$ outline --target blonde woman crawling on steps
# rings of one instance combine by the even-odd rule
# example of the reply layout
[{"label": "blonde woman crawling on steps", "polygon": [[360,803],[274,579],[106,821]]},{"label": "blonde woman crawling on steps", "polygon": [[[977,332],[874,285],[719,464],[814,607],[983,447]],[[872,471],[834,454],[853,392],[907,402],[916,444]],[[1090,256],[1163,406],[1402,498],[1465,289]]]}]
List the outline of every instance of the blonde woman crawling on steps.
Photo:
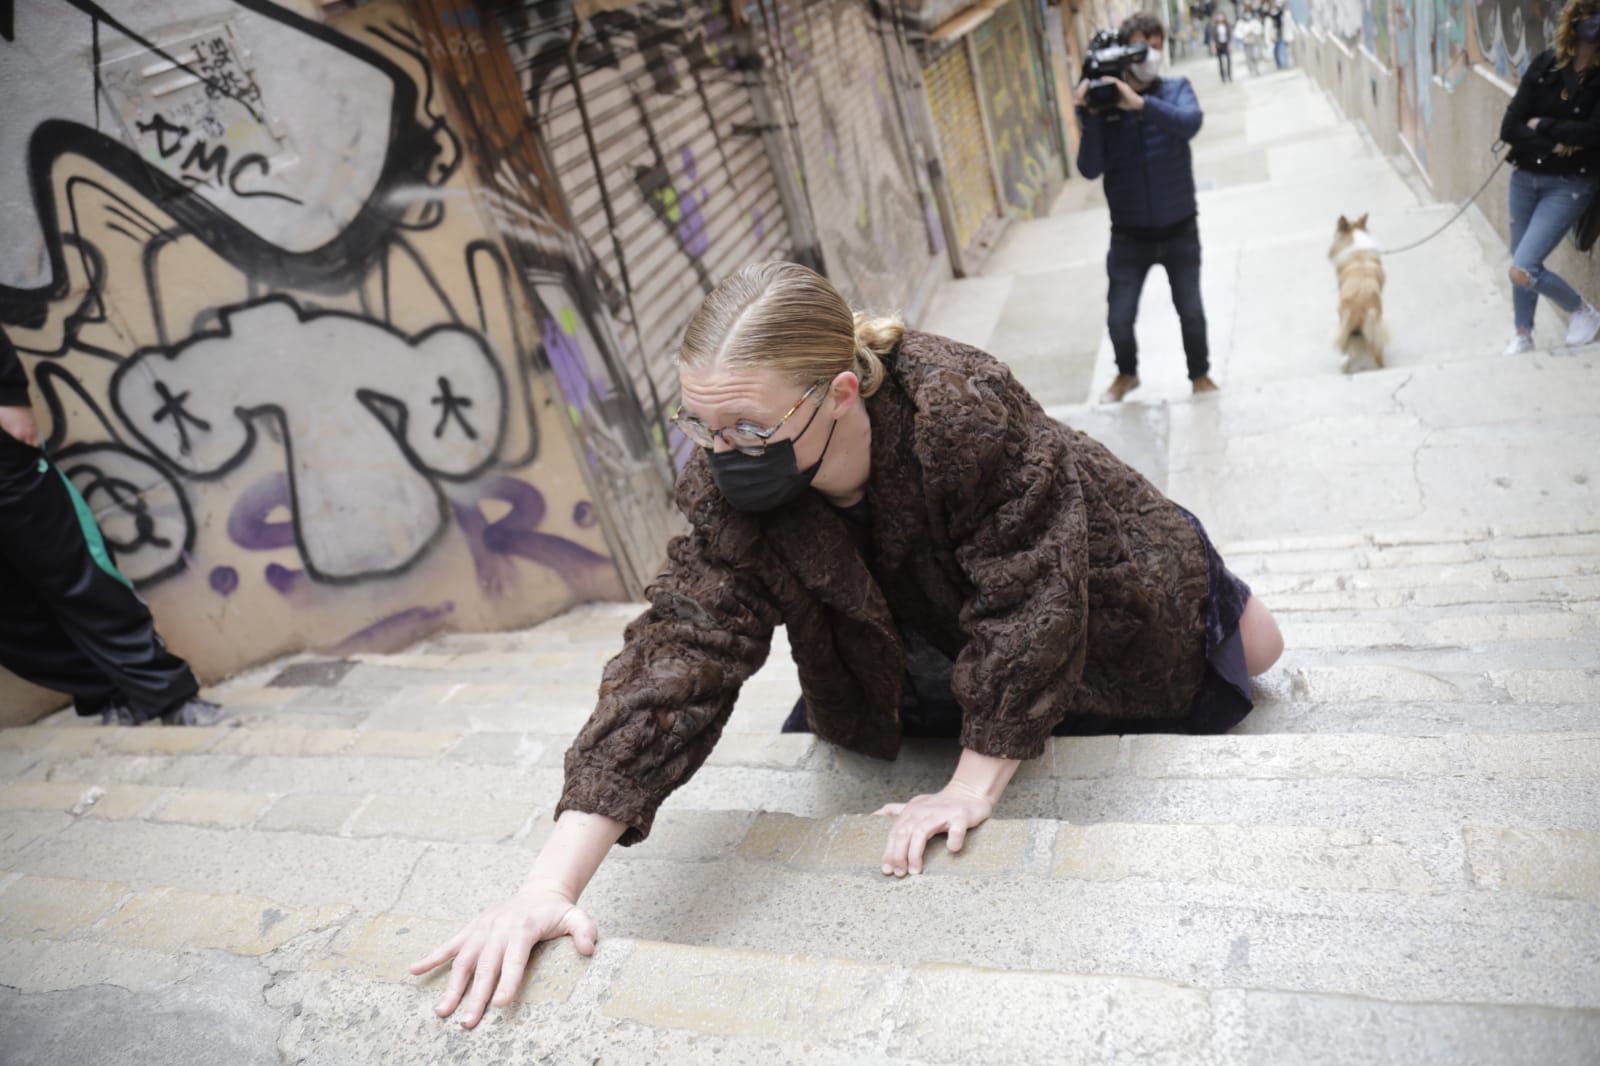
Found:
[{"label": "blonde woman crawling on steps", "polygon": [[536,943],[566,935],[590,955],[599,930],[577,901],[611,847],[644,841],[660,804],[704,763],[732,711],[741,685],[764,663],[775,626],[785,625],[804,694],[783,727],[871,756],[893,760],[905,735],[958,737],[961,750],[945,788],[885,804],[884,876],[920,874],[929,840],[943,834],[952,853],[995,810],[1020,762],[1041,756],[1050,736],[1145,732],[1218,733],[1234,727],[1251,709],[1249,678],[1275,662],[1283,644],[1272,615],[1223,564],[1198,521],[1096,442],[1050,418],[998,360],[975,348],[851,310],[826,279],[795,263],[766,263],[741,269],[709,293],[687,327],[679,364],[683,400],[675,424],[698,449],[679,475],[676,500],[693,528],[669,545],[667,567],[648,591],[650,607],[626,629],[625,647],[605,670],[596,710],[567,753],[555,828],[522,886],[411,967],[414,975],[451,964],[437,1013],[474,1027],[489,1006],[512,1003]]}]

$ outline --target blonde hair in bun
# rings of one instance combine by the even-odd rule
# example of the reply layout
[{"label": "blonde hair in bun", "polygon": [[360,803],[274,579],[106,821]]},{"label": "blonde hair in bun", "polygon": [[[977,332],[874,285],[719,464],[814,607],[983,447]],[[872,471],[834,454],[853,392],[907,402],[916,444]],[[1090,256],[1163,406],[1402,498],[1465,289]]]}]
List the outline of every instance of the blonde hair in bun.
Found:
[{"label": "blonde hair in bun", "polygon": [[882,359],[898,344],[906,328],[900,316],[853,311],[826,278],[800,264],[780,261],[748,265],[722,281],[704,299],[686,327],[678,359],[681,368],[700,370],[715,366],[774,370],[801,386],[850,370],[860,379],[860,395],[870,398],[881,386],[886,373]]}]

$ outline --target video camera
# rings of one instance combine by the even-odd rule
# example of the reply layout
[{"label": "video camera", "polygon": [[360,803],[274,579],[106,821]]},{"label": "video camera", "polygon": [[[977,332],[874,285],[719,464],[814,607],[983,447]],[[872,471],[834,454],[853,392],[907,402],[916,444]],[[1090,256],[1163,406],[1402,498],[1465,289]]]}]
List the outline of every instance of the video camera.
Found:
[{"label": "video camera", "polygon": [[[1090,81],[1113,77],[1126,81],[1130,68],[1145,59],[1149,49],[1144,43],[1130,44],[1116,31],[1104,29],[1093,34],[1083,66],[1083,78]],[[1105,111],[1116,113],[1121,91],[1113,83],[1091,84],[1086,93],[1086,107],[1093,112]]]}]

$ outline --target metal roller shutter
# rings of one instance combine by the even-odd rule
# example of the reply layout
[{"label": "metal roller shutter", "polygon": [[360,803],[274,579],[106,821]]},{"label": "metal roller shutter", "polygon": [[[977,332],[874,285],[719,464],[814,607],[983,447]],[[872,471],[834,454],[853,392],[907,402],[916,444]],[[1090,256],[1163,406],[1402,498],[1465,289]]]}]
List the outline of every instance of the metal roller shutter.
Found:
[{"label": "metal roller shutter", "polygon": [[768,30],[777,32],[782,60],[777,66],[795,123],[806,194],[829,278],[853,306],[889,309],[905,307],[933,258],[904,128],[898,114],[880,25],[862,0],[767,0]]},{"label": "metal roller shutter", "polygon": [[978,67],[979,81],[987,109],[1002,200],[1011,216],[1023,220],[1047,213],[1051,196],[1061,183],[1061,165],[1052,130],[1044,79],[1048,76],[1038,50],[1038,32],[1023,9],[1024,0],[1012,0],[997,9],[993,16],[973,31],[972,40]]},{"label": "metal roller shutter", "polygon": [[[704,295],[722,278],[748,262],[791,256],[790,231],[748,89],[735,62],[733,30],[724,17],[695,4],[643,3],[585,18],[574,49],[571,6],[534,4],[500,16],[538,133],[548,150],[576,224],[622,304],[615,311],[623,350],[638,356],[632,369],[641,398],[656,404],[659,419],[669,415],[678,395],[675,362],[681,331]],[[559,9],[558,17],[540,18],[538,12]]]},{"label": "metal roller shutter", "polygon": [[954,228],[960,248],[964,253],[974,252],[978,236],[987,222],[999,214],[988,145],[967,50],[958,42],[923,70],[927,95],[939,141],[944,173],[954,211]]}]

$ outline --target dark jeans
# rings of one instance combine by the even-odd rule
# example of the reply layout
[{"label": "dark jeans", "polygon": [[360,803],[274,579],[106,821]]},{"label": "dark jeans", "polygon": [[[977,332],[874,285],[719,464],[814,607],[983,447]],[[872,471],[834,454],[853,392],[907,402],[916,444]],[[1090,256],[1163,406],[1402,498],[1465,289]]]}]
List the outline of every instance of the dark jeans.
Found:
[{"label": "dark jeans", "polygon": [[1232,78],[1231,65],[1231,45],[1218,45],[1217,56],[1221,80],[1225,82],[1231,82]]},{"label": "dark jeans", "polygon": [[1119,374],[1137,375],[1137,346],[1134,327],[1146,274],[1157,264],[1165,267],[1179,319],[1190,381],[1209,374],[1209,356],[1206,321],[1201,294],[1201,249],[1197,222],[1192,220],[1184,230],[1167,240],[1146,240],[1113,233],[1107,261],[1108,279],[1108,324]]},{"label": "dark jeans", "polygon": [[154,718],[196,696],[198,684],[187,664],[164,647],[146,606],[111,562],[99,530],[71,484],[41,453],[0,431],[0,663],[25,679],[74,697],[80,714],[94,715],[112,703],[124,703],[140,721]]}]

